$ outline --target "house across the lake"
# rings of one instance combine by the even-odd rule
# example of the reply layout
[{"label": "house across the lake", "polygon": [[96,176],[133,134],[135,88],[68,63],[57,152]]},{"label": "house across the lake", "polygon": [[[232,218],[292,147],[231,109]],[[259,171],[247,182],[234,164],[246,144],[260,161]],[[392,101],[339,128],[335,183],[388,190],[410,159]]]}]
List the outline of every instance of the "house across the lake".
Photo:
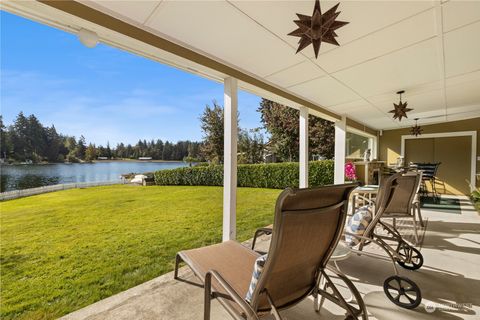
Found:
[{"label": "house across the lake", "polygon": [[138,160],[146,161],[151,160],[152,160],[152,157],[139,157]]}]

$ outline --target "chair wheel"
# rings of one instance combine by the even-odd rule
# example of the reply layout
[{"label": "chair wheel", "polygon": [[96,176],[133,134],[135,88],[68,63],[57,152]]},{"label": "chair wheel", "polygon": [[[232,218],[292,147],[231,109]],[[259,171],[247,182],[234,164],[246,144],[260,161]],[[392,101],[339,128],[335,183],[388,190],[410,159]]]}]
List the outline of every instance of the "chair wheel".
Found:
[{"label": "chair wheel", "polygon": [[411,270],[415,270],[420,268],[423,264],[423,256],[420,251],[404,242],[400,242],[397,248],[397,252],[403,259],[395,261],[401,266],[406,269]]},{"label": "chair wheel", "polygon": [[403,308],[410,309],[415,308],[420,305],[422,299],[420,290],[416,283],[406,277],[402,277],[395,275],[386,279],[383,286],[385,294],[394,304]]}]

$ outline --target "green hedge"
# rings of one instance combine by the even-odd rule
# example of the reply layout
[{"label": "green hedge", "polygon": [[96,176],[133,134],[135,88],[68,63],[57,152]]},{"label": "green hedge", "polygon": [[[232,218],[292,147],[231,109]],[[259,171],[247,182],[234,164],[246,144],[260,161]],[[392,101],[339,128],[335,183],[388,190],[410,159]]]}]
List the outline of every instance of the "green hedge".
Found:
[{"label": "green hedge", "polygon": [[[299,163],[273,163],[271,164],[261,164],[239,165],[237,177],[239,187],[275,188],[280,189],[288,187],[298,187],[299,183]],[[209,166],[203,166],[179,168],[170,170],[162,170],[154,172],[156,185],[180,185],[223,186],[223,165],[211,165]],[[331,160],[324,160],[320,161],[311,161],[309,167],[309,182],[310,186],[319,186],[333,183],[334,167],[334,162]]]}]

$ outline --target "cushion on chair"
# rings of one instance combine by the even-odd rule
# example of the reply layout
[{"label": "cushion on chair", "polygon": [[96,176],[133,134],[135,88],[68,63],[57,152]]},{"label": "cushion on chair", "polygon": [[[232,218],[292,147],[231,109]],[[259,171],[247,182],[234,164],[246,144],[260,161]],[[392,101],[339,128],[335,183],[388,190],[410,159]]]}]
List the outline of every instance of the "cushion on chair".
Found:
[{"label": "cushion on chair", "polygon": [[[358,209],[355,213],[349,220],[346,227],[346,232],[358,235],[362,237],[367,227],[372,220],[372,210],[371,206],[363,206]],[[353,247],[357,245],[361,240],[351,235],[345,235],[345,242],[349,247]]]},{"label": "cushion on chair", "polygon": [[257,258],[254,264],[254,269],[253,269],[251,281],[246,295],[245,300],[249,302],[250,303],[259,278],[265,264],[267,258],[267,254],[266,254]]}]

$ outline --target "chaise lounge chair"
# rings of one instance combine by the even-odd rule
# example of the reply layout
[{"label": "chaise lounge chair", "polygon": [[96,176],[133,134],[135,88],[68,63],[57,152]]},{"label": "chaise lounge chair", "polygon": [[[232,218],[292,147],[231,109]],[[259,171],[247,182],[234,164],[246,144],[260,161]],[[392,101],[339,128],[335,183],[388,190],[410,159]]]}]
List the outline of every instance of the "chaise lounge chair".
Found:
[{"label": "chaise lounge chair", "polygon": [[[308,189],[287,189],[281,193],[276,202],[274,225],[269,252],[267,258],[235,241],[229,241],[201,248],[183,251],[177,254],[174,278],[178,279],[178,265],[183,261],[191,268],[196,276],[203,282],[205,293],[204,319],[210,319],[210,308],[211,300],[216,298],[235,319],[260,319],[271,314],[276,319],[282,319],[279,311],[293,306],[312,294],[315,300],[315,310],[318,311],[318,295],[325,297],[345,309],[349,319],[367,319],[365,307],[358,292],[351,281],[340,273],[333,270],[337,277],[341,278],[360,301],[358,309],[347,303],[325,271],[327,263],[341,236],[346,216],[349,194],[358,185],[354,184],[347,184]],[[264,262],[261,273],[256,269],[253,279],[252,274],[257,263],[257,259]],[[321,280],[328,282],[329,292],[318,288]],[[245,298],[250,290],[250,299]]]},{"label": "chaise lounge chair", "polygon": [[[368,256],[384,260],[387,256],[392,263],[395,275],[389,277],[383,282],[384,291],[389,300],[398,306],[409,309],[417,308],[422,300],[421,290],[415,282],[406,277],[399,274],[396,263],[408,270],[418,270],[423,264],[423,257],[420,251],[406,241],[399,232],[394,224],[387,223],[383,220],[406,217],[413,218],[415,229],[416,227],[415,212],[410,208],[421,177],[417,174],[408,174],[396,173],[381,182],[378,196],[375,202],[375,211],[372,218],[358,224],[364,227],[359,229],[354,233],[345,231],[345,240],[351,245],[341,244],[338,251],[334,251],[331,256],[333,261],[339,260],[340,256],[347,256],[351,253]],[[270,235],[274,229],[274,225],[258,229],[255,233],[252,244],[254,250],[257,237],[263,234]],[[386,255],[368,251],[363,248],[372,244],[380,248]],[[418,238],[415,230],[416,240]]]}]

